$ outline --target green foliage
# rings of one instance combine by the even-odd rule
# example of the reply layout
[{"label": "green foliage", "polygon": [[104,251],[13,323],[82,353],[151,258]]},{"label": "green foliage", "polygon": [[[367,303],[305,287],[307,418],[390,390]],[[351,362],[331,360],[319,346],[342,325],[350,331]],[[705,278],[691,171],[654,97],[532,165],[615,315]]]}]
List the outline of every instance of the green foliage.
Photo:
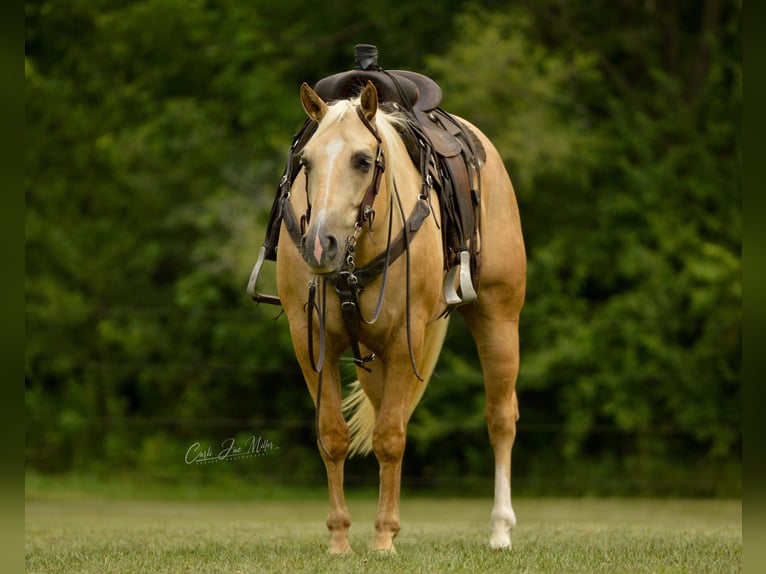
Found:
[{"label": "green foliage", "polygon": [[[515,459],[516,476],[525,475],[524,465],[536,466],[537,449],[522,446],[526,441],[548,450],[553,437],[561,465],[575,475],[616,457],[601,476],[629,474],[639,489],[685,488],[666,483],[676,460],[699,469],[697,488],[706,492],[730,488],[738,473],[726,465],[741,457],[740,379],[741,271],[741,200],[738,128],[741,94],[736,10],[729,5],[721,20],[716,46],[722,51],[707,63],[705,53],[689,55],[688,67],[709,65],[708,77],[696,84],[671,70],[656,56],[662,47],[654,35],[655,22],[638,28],[656,43],[612,47],[614,31],[587,41],[559,41],[557,32],[572,38],[566,26],[585,32],[594,23],[581,17],[544,31],[523,8],[500,14],[467,12],[458,27],[463,33],[446,54],[428,60],[448,95],[447,106],[473,120],[490,135],[502,151],[517,186],[529,258],[528,297],[522,319],[522,368],[519,383],[522,419]],[[622,90],[628,79],[614,69],[612,58],[637,71],[629,94]],[[535,441],[535,430],[556,420],[564,427],[553,436],[540,432],[547,445]],[[447,352],[463,357],[470,344],[461,336]],[[457,384],[438,396],[461,396]],[[692,34],[695,29],[674,28],[665,34]],[[439,419],[426,411],[419,420]],[[423,430],[423,436],[440,435],[432,430]]]},{"label": "green foliage", "polygon": [[533,36],[533,23],[530,13],[518,8],[491,13],[475,8],[458,16],[456,27],[461,33],[446,54],[431,57],[428,61],[429,68],[440,83],[445,93],[444,106],[474,123],[489,136],[506,162],[516,187],[522,193],[528,193],[534,185],[534,179],[545,175],[563,179],[576,179],[595,160],[593,149],[600,135],[588,127],[589,119],[581,97],[582,87],[597,83],[600,77],[595,55],[584,51],[564,52],[538,42]]},{"label": "green foliage", "polygon": [[[295,361],[285,321],[247,301],[244,291],[290,136],[303,119],[296,88],[351,66],[351,49],[356,42],[377,43],[384,67],[417,69],[434,75],[444,89],[444,106],[482,127],[501,151],[517,188],[529,256],[528,299],[522,318],[521,413],[514,476],[531,491],[733,493],[740,489],[741,203],[739,128],[742,83],[739,2],[644,3],[629,7],[608,2],[432,3],[335,3],[267,2],[148,0],[57,3],[31,0],[26,3],[26,313],[27,459],[29,467],[44,471],[137,472],[170,480],[191,476],[182,454],[195,441],[219,442],[229,437],[264,434],[284,448],[267,469],[233,464],[194,470],[199,480],[254,473],[273,480],[314,480],[323,470],[314,446],[313,410]],[[482,416],[481,380],[471,341],[458,319],[425,399],[412,421],[405,474],[418,475],[427,484],[489,481],[493,472]],[[375,478],[372,460],[355,476]]]}]

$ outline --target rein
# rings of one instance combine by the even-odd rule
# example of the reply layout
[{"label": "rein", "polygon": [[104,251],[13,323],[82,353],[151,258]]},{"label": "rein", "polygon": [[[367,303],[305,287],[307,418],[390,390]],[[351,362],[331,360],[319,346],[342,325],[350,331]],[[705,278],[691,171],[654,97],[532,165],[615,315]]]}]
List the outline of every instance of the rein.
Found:
[{"label": "rein", "polygon": [[[395,181],[389,199],[387,240],[385,250],[361,268],[357,268],[355,254],[358,235],[366,223],[371,234],[375,212],[373,206],[379,191],[381,177],[386,168],[381,139],[376,130],[367,120],[359,106],[357,113],[362,122],[377,140],[375,168],[372,179],[363,196],[353,233],[346,239],[343,264],[337,274],[320,277],[315,276],[308,282],[308,301],[306,307],[308,321],[307,338],[310,366],[318,375],[316,418],[315,422],[320,448],[329,456],[322,440],[319,422],[323,381],[327,292],[327,284],[333,285],[340,302],[341,315],[352,352],[354,365],[371,373],[366,364],[376,359],[374,352],[362,357],[359,341],[360,322],[372,326],[379,318],[386,289],[389,267],[402,253],[406,254],[406,286],[405,295],[407,342],[413,372],[419,380],[423,380],[417,368],[411,337],[410,240],[431,212],[426,186],[421,193],[411,214],[406,220],[402,202]],[[311,208],[307,195],[307,211],[301,218],[298,232],[295,216],[289,201],[289,189],[281,206],[283,219],[295,244],[299,246],[310,216]],[[361,308],[360,297],[365,287],[381,275],[381,284],[377,302],[371,318],[365,318]],[[394,196],[403,222],[403,228],[392,242]],[[314,314],[318,317],[319,355],[315,362],[314,337]]]},{"label": "rein", "polygon": [[[386,288],[389,268],[403,253],[406,257],[406,286],[405,295],[407,339],[411,365],[415,376],[422,381],[414,355],[411,334],[410,244],[423,222],[431,215],[430,190],[433,184],[427,171],[415,205],[406,220],[402,202],[395,180],[389,200],[389,219],[386,248],[363,266],[357,268],[355,254],[357,239],[365,224],[370,234],[375,216],[374,203],[379,191],[381,178],[385,169],[385,157],[380,136],[375,128],[364,116],[363,110],[359,106],[356,111],[361,121],[377,141],[376,161],[372,179],[363,195],[353,233],[346,240],[343,264],[336,274],[313,277],[308,283],[308,299],[305,309],[308,315],[308,351],[311,368],[318,374],[316,425],[320,448],[329,456],[323,444],[319,424],[325,350],[325,332],[328,283],[334,288],[339,299],[342,317],[353,355],[353,362],[357,367],[370,371],[366,364],[376,359],[374,352],[362,357],[359,341],[360,324],[373,325],[379,317]],[[299,250],[311,213],[311,206],[307,199],[307,211],[298,218],[290,201],[292,182],[302,167],[296,156],[316,130],[316,123],[309,120],[295,136],[288,152],[286,168],[279,185],[278,196],[272,208],[266,241],[261,249],[247,289],[255,301],[270,304],[282,304],[278,297],[256,293],[255,283],[265,258],[275,258],[279,231],[279,222],[283,223],[292,241]],[[380,292],[372,317],[367,319],[361,310],[360,297],[366,287],[381,276]],[[394,197],[403,222],[402,230],[393,238]],[[314,319],[316,313],[320,352],[315,361],[314,336]]]},{"label": "rein", "polygon": [[[358,336],[361,323],[372,326],[379,318],[387,285],[388,270],[392,261],[397,259],[402,253],[406,253],[406,308],[408,347],[413,370],[418,379],[422,380],[417,368],[411,341],[410,297],[410,256],[409,252],[410,236],[419,229],[423,221],[430,213],[426,192],[421,193],[410,217],[406,220],[400,196],[395,182],[389,200],[389,223],[385,250],[362,268],[356,269],[355,253],[357,238],[365,223],[371,233],[375,213],[373,205],[379,191],[381,177],[385,169],[384,153],[381,146],[382,142],[376,130],[365,117],[362,109],[358,106],[357,114],[364,125],[376,139],[377,143],[375,170],[372,179],[363,196],[353,234],[348,237],[345,244],[344,262],[337,274],[322,278],[322,291],[320,307],[316,304],[317,276],[310,281],[307,309],[309,314],[308,343],[311,366],[320,376],[324,354],[324,332],[326,305],[326,285],[330,282],[339,297],[342,317],[353,355],[353,362],[358,367],[370,371],[366,364],[376,359],[374,352],[362,357]],[[365,318],[361,309],[360,296],[366,286],[376,279],[381,274],[381,286],[374,312],[371,318]],[[319,316],[320,356],[318,367],[314,362],[313,314],[316,310]],[[392,244],[394,196],[397,202],[404,225],[396,239]],[[312,207],[308,203],[306,214],[301,217],[301,237]]]}]

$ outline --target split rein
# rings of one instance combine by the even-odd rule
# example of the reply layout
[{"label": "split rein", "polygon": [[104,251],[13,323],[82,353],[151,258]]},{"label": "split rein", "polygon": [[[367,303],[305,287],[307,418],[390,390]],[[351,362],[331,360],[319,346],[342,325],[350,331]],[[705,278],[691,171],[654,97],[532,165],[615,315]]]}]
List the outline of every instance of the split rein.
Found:
[{"label": "split rein", "polygon": [[[385,250],[362,268],[357,268],[355,254],[357,239],[365,224],[371,236],[374,213],[373,205],[379,191],[381,177],[385,169],[385,159],[381,139],[376,129],[366,120],[360,106],[357,111],[362,122],[377,140],[376,160],[373,176],[360,205],[359,214],[352,234],[346,239],[343,263],[337,274],[313,277],[308,283],[308,300],[305,308],[308,319],[308,351],[311,368],[318,374],[315,421],[319,446],[329,459],[330,455],[324,445],[320,428],[320,419],[326,339],[325,334],[327,303],[327,283],[333,285],[340,302],[341,314],[356,366],[370,372],[366,364],[376,358],[374,352],[362,357],[359,342],[360,323],[372,326],[379,318],[387,285],[389,267],[401,254],[405,253],[406,269],[406,281],[405,298],[407,339],[411,365],[415,376],[422,381],[414,355],[411,334],[411,279],[410,244],[412,237],[431,212],[428,202],[428,180],[424,178],[423,189],[409,218],[405,219],[404,209],[395,181],[389,197],[387,240]],[[361,310],[360,296],[366,286],[379,276],[381,283],[376,306],[371,318],[366,318]],[[393,240],[394,197],[403,223],[402,229],[397,238]],[[307,211],[301,218],[301,238],[305,233],[311,210],[307,191]],[[314,338],[314,318],[316,314],[318,322],[319,352],[315,361]],[[289,202],[285,201],[285,209],[290,210]],[[294,216],[289,218],[294,222]]]},{"label": "split rein", "polygon": [[[385,158],[378,132],[366,119],[360,106],[357,111],[361,121],[377,140],[376,160],[373,176],[360,205],[358,217],[352,234],[346,239],[343,263],[337,274],[325,276],[314,276],[308,283],[308,300],[306,307],[308,318],[308,352],[312,369],[320,375],[320,393],[325,351],[325,321],[328,282],[334,287],[340,301],[341,312],[356,366],[370,372],[366,364],[376,359],[374,352],[362,357],[358,339],[360,324],[373,325],[379,318],[387,285],[388,271],[391,263],[404,252],[406,260],[406,282],[405,299],[408,348],[413,372],[419,380],[423,380],[417,369],[411,338],[410,271],[410,236],[418,230],[422,222],[430,213],[427,185],[424,181],[424,192],[420,194],[415,208],[406,222],[402,202],[395,181],[389,199],[387,240],[385,251],[359,270],[356,266],[355,252],[358,236],[366,224],[371,237],[375,212],[373,208],[374,201],[379,192],[381,176],[385,170]],[[366,318],[361,309],[360,296],[367,284],[371,282],[381,274],[381,284],[375,309],[371,318]],[[394,197],[404,225],[397,239],[392,243]],[[319,356],[315,361],[314,342],[314,314],[318,316]],[[307,212],[301,218],[301,236],[305,233],[311,210],[307,192]],[[321,290],[317,289],[321,278]]]}]

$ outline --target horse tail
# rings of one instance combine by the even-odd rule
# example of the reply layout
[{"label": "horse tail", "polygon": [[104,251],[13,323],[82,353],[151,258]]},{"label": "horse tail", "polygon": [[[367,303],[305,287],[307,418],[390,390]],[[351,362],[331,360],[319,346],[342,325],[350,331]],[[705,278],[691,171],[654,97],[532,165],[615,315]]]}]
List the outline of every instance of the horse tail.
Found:
[{"label": "horse tail", "polygon": [[350,416],[348,423],[351,439],[349,452],[351,456],[368,454],[372,449],[372,434],[376,417],[374,408],[363,389],[359,379],[350,384],[350,393],[342,402],[342,408],[345,415]]},{"label": "horse tail", "polygon": [[[376,413],[359,380],[350,383],[350,392],[342,403],[343,412],[348,418],[348,423],[351,439],[349,452],[351,456],[368,454],[373,450],[372,436],[376,418]],[[426,327],[423,356],[420,362],[419,368],[423,381],[417,380],[417,386],[413,395],[408,414],[409,419],[423,395],[436,364],[446,335],[449,317],[434,321]]]}]

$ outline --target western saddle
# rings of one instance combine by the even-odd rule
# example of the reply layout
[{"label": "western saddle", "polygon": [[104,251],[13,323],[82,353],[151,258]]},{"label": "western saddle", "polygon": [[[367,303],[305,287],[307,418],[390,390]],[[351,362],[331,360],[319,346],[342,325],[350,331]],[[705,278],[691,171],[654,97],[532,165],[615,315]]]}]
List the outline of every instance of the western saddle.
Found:
[{"label": "western saddle", "polygon": [[[419,169],[427,185],[436,191],[440,204],[445,272],[443,290],[446,302],[450,308],[476,301],[480,274],[480,208],[481,192],[480,165],[486,161],[486,153],[479,139],[464,123],[441,108],[442,90],[434,80],[417,72],[381,69],[377,63],[377,47],[360,43],[355,48],[356,67],[352,70],[321,79],[314,88],[315,92],[327,102],[355,97],[369,80],[376,86],[381,109],[402,113],[409,117],[408,127],[401,135],[413,162]],[[300,170],[299,153],[314,133],[317,124],[309,119],[293,139],[284,173],[270,215],[265,240],[248,285],[248,293],[257,302],[280,304],[278,297],[257,293],[255,286],[264,259],[275,261],[280,227],[285,212],[281,207],[286,185],[292,182]]]}]

